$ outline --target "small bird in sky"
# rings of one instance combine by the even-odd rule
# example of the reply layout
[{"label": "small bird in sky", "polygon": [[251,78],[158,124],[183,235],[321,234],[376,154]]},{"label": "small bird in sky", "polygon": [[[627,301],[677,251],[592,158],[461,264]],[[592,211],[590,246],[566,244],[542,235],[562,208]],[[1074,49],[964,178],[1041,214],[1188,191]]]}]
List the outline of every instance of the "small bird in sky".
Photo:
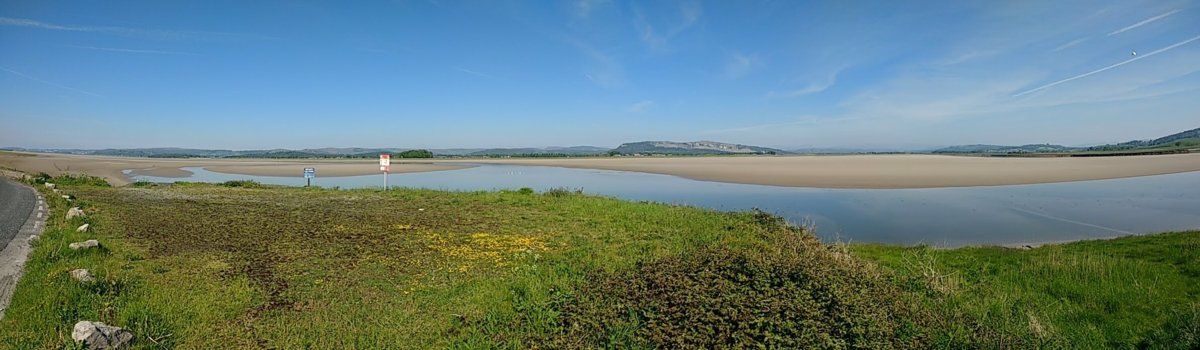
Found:
[{"label": "small bird in sky", "polygon": [[1135,51],[1131,51],[1131,56],[1135,56],[1135,57],[1137,56],[1137,52]]}]

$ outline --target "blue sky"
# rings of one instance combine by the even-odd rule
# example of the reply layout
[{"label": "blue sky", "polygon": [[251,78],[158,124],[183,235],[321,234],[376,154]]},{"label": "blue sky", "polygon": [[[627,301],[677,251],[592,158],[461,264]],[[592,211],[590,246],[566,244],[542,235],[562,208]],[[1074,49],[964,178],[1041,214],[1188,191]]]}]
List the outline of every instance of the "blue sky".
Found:
[{"label": "blue sky", "polygon": [[1193,1],[920,1],[916,2],[686,1],[632,2],[593,0],[551,2],[455,1],[324,2],[316,1],[1,1],[0,10],[0,146],[101,148],[170,146],[233,149],[331,147],[494,147],[590,145],[609,146],[640,140],[710,140],[780,147],[883,147],[912,148],[965,143],[1057,143],[1077,145],[1156,137],[1200,126],[1200,3]]}]

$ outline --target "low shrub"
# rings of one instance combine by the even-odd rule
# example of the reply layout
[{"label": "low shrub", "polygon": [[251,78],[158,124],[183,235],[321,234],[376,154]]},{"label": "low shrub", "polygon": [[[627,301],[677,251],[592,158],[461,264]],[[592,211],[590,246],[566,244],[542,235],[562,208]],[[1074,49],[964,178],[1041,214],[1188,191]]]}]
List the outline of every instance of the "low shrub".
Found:
[{"label": "low shrub", "polygon": [[544,192],[544,195],[552,197],[562,197],[579,194],[583,193],[582,189],[574,189],[574,190],[563,187],[559,187],[555,188],[552,188]]},{"label": "low shrub", "polygon": [[263,186],[259,182],[251,180],[230,180],[220,184],[221,186],[230,187],[255,188],[260,188]]},{"label": "low shrub", "polygon": [[100,177],[78,174],[64,174],[50,178],[46,173],[41,173],[35,178],[35,182],[40,183],[50,182],[59,185],[67,186],[72,185],[96,186],[103,187],[110,187],[110,184],[104,179]]},{"label": "low shrub", "polygon": [[[798,229],[776,230],[768,246],[743,248],[718,246],[641,263],[629,270],[597,273],[575,292],[560,302],[559,332],[546,339],[532,340],[563,348],[735,348],[754,347],[777,348],[925,348],[933,345],[921,322],[926,318],[906,296],[872,265],[862,263],[835,247],[823,245],[812,236]],[[784,226],[781,220],[770,219],[768,214],[756,214],[757,224],[768,226]]]}]

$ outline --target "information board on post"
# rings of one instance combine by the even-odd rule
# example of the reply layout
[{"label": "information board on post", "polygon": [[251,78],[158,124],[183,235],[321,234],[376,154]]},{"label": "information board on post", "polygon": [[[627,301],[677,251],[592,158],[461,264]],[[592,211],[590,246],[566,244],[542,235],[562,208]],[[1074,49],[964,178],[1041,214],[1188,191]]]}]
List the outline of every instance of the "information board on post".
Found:
[{"label": "information board on post", "polygon": [[383,180],[383,188],[386,190],[388,187],[387,182],[388,178],[388,174],[390,170],[390,154],[380,154],[379,162],[380,166],[380,171],[382,171],[384,175]]},{"label": "information board on post", "polygon": [[306,180],[306,186],[311,186],[311,179],[316,177],[315,176],[315,168],[309,167],[308,168],[304,168],[303,175]]}]

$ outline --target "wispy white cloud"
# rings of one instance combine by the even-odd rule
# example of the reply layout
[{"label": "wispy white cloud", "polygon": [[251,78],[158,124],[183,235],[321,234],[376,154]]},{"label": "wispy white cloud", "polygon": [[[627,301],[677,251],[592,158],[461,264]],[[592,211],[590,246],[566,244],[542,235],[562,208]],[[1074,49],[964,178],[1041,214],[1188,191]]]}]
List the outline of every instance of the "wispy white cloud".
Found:
[{"label": "wispy white cloud", "polygon": [[828,75],[824,81],[815,82],[798,89],[781,91],[769,91],[766,96],[768,98],[793,98],[822,92],[836,85],[837,78],[841,70],[834,70],[834,71]]},{"label": "wispy white cloud", "polygon": [[861,117],[853,116],[830,116],[804,115],[799,117],[793,118],[789,121],[773,123],[766,123],[729,128],[709,130],[700,132],[703,135],[710,135],[749,132],[761,131],[800,126],[813,126],[826,125],[850,122],[862,119]]},{"label": "wispy white cloud", "polygon": [[92,92],[59,84],[32,76],[0,65],[0,70],[2,70],[21,77],[41,83],[63,89],[69,90],[80,93],[97,97],[103,97],[103,96]]},{"label": "wispy white cloud", "polygon": [[979,59],[981,59],[995,56],[1003,53],[1003,49],[993,47],[993,48],[974,50],[958,54],[935,63],[935,64],[945,66],[957,65]]},{"label": "wispy white cloud", "polygon": [[601,6],[608,4],[611,0],[576,0],[573,7],[575,16],[582,18],[589,18],[591,14]]},{"label": "wispy white cloud", "polygon": [[641,41],[652,49],[661,50],[666,48],[669,41],[680,34],[686,31],[698,22],[702,14],[702,8],[700,4],[696,2],[681,2],[679,9],[679,22],[664,31],[661,31],[651,24],[647,17],[639,7],[633,7],[634,17],[634,26],[639,32]]},{"label": "wispy white cloud", "polygon": [[488,74],[456,66],[452,68],[460,72],[485,78],[492,79],[496,79],[496,77]]},{"label": "wispy white cloud", "polygon": [[1017,93],[1012,97],[1018,97],[1050,88],[1055,86],[1103,72],[1143,59],[1165,52],[1190,43],[1200,39],[1200,36],[1197,36],[1148,53],[1147,53],[1098,69],[1043,85]]},{"label": "wispy white cloud", "polygon": [[85,46],[77,45],[63,45],[61,46],[83,49],[114,52],[133,53],[155,54],[172,55],[197,55],[194,53],[188,52],[172,51],[137,49],[114,48],[106,47]]},{"label": "wispy white cloud", "polygon": [[655,102],[650,100],[645,100],[632,104],[627,110],[628,112],[633,113],[642,113],[653,107],[655,104]]},{"label": "wispy white cloud", "polygon": [[1058,52],[1078,45],[1090,39],[1087,37],[1082,37],[1063,44],[1053,49],[1052,52]]},{"label": "wispy white cloud", "polygon": [[724,71],[725,78],[733,79],[737,79],[746,75],[762,64],[757,54],[750,54],[736,53],[731,56],[729,61],[726,65]]},{"label": "wispy white cloud", "polygon": [[1134,29],[1162,19],[1181,11],[1181,9],[1176,9],[1157,16],[1152,17],[1141,21],[1120,29],[1116,30],[1107,34],[1111,36],[1118,34]]},{"label": "wispy white cloud", "polygon": [[275,39],[277,38],[262,35],[238,33],[205,31],[185,31],[102,26],[85,26],[63,25],[22,18],[0,17],[0,26],[24,27],[48,30],[98,33],[105,34],[175,40],[184,39],[213,40],[242,39]]},{"label": "wispy white cloud", "polygon": [[621,86],[625,83],[624,73],[624,69],[622,65],[618,60],[607,53],[600,50],[580,40],[569,37],[564,37],[565,41],[578,49],[589,61],[583,75],[586,79],[604,88],[613,88]]}]

